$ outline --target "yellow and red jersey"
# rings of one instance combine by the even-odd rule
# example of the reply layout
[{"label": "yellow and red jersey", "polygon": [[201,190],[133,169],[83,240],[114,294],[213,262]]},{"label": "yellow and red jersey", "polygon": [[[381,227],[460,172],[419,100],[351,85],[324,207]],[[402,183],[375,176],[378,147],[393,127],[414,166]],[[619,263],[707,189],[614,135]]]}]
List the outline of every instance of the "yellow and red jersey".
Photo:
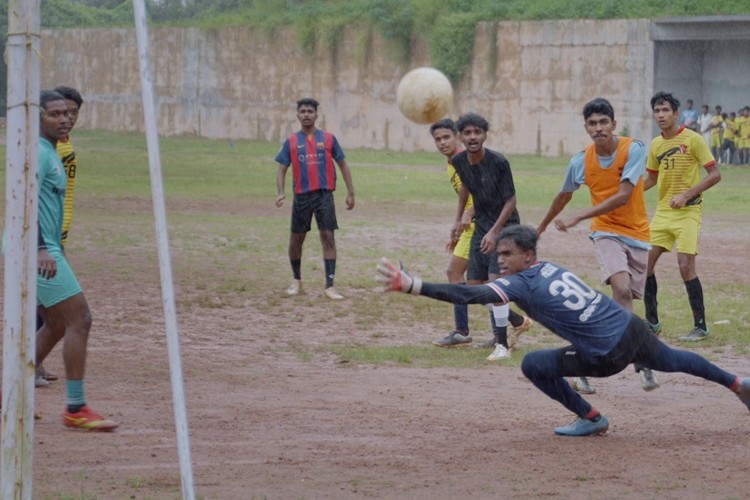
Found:
[{"label": "yellow and red jersey", "polygon": [[[658,173],[658,208],[671,209],[670,202],[673,197],[684,192],[701,181],[700,168],[707,168],[717,164],[701,134],[682,127],[674,137],[666,140],[661,134],[653,139],[650,146],[646,167],[648,171]],[[702,201],[702,194],[690,201],[683,209],[692,209],[700,211],[700,205]]]}]

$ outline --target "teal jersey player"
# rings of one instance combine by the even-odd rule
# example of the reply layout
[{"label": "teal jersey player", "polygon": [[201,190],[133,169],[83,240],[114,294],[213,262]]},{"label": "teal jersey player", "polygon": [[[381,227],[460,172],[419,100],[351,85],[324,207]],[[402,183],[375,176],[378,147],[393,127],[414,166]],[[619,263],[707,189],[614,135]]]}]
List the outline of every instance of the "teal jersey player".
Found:
[{"label": "teal jersey player", "polygon": [[64,96],[56,91],[42,90],[40,94],[39,105],[40,116],[38,220],[39,234],[37,256],[37,311],[42,318],[36,334],[36,368],[40,367],[55,346],[64,338],[63,359],[65,367],[65,380],[66,406],[63,415],[63,426],[91,431],[108,432],[115,430],[119,424],[104,417],[88,406],[84,386],[85,365],[87,357],[87,345],[92,322],[90,310],[82,290],[62,250],[62,229],[67,181],[65,170],[56,150],[56,142],[69,135],[72,124],[71,112]]},{"label": "teal jersey player", "polygon": [[39,177],[40,181],[39,198],[39,223],[43,238],[48,250],[61,250],[61,237],[63,212],[67,179],[64,167],[55,149],[49,141],[39,137]]},{"label": "teal jersey player", "polygon": [[40,137],[39,142],[39,177],[40,181],[39,198],[39,229],[45,246],[51,257],[55,259],[57,267],[57,272],[54,277],[50,279],[42,275],[37,274],[37,303],[46,307],[50,307],[82,292],[81,288],[63,252],[62,245],[62,224],[64,212],[64,204],[66,188],[66,174],[62,163],[55,148],[47,139]]}]

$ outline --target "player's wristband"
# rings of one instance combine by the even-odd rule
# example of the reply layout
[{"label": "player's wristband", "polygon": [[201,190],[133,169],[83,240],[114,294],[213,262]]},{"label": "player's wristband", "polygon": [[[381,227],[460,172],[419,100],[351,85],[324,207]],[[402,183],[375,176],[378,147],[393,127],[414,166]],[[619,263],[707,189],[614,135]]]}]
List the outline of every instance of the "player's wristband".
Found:
[{"label": "player's wristband", "polygon": [[406,292],[407,293],[414,295],[421,295],[422,281],[421,279],[416,277],[412,277],[412,283],[410,287]]}]

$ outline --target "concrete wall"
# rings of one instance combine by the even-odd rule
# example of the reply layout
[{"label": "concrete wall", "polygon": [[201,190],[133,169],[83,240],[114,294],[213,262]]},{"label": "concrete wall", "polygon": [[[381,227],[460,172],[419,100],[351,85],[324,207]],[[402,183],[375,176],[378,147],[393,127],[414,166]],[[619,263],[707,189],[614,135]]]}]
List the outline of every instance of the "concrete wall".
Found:
[{"label": "concrete wall", "polygon": [[[474,109],[487,114],[499,133],[496,137],[497,142],[508,151],[515,153],[538,153],[544,155],[568,155],[591,143],[583,129],[582,108],[587,101],[598,96],[608,98],[614,106],[619,129],[639,138],[649,138],[651,117],[647,104],[653,89],[653,46],[649,38],[649,20],[622,20],[608,21],[566,20],[541,22],[507,22],[481,25],[478,30],[471,73],[460,86],[459,110]],[[492,49],[485,41],[493,39],[493,30],[497,39],[497,70],[489,75],[485,69],[492,58]]]},{"label": "concrete wall", "polygon": [[724,111],[736,111],[740,108],[750,104],[750,40],[716,40],[714,41],[667,42],[657,42],[655,51],[658,67],[655,83],[656,88],[674,89],[682,101],[692,97],[697,108],[704,104],[709,105],[712,113],[715,105],[722,105]]},{"label": "concrete wall", "polygon": [[[733,16],[718,16],[656,19],[652,22],[651,38],[654,42],[655,66],[654,89],[672,91],[683,102],[692,98],[697,109],[706,103],[712,114],[716,105],[721,105],[726,112],[733,111],[750,104],[750,56],[750,15],[737,15]],[[659,133],[654,124],[653,133]]]},{"label": "concrete wall", "polygon": [[[431,65],[424,40],[415,43],[410,62],[397,62],[387,39],[347,31],[338,51],[319,46],[314,56],[302,52],[291,30],[271,36],[249,28],[206,30],[186,28],[158,28],[150,30],[151,60],[158,102],[159,128],[161,135],[190,134],[214,138],[240,138],[279,141],[298,128],[293,101],[302,96],[314,96],[322,102],[320,125],[336,134],[345,148],[366,147],[408,151],[433,149],[426,127],[408,122],[395,106],[395,90],[401,76],[413,67]],[[612,100],[619,128],[647,141],[651,135],[651,120],[648,102],[654,87],[654,47],[649,35],[650,20],[622,20],[604,21],[570,20],[564,21],[483,23],[478,26],[471,68],[457,88],[453,117],[464,111],[480,111],[492,124],[488,146],[510,153],[570,155],[590,142],[582,127],[581,107],[591,98],[601,96]],[[69,84],[80,89],[86,100],[78,127],[142,132],[143,122],[135,30],[69,29],[42,32],[42,87]]]}]

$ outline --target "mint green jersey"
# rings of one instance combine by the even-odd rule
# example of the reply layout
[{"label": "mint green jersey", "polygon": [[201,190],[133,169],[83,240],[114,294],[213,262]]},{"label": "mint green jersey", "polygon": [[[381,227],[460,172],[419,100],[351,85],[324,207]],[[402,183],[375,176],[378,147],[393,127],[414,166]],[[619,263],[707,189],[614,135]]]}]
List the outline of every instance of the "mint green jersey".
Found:
[{"label": "mint green jersey", "polygon": [[39,137],[39,169],[38,173],[39,185],[39,220],[41,232],[48,250],[61,250],[63,215],[64,217],[64,204],[67,178],[64,167],[53,145],[44,138]]},{"label": "mint green jersey", "polygon": [[57,274],[50,279],[37,275],[37,303],[46,307],[51,307],[69,298],[83,292],[63,252],[62,245],[62,228],[64,213],[64,203],[67,183],[65,170],[56,150],[49,141],[40,137],[39,142],[39,226],[49,253],[55,260],[57,265]]}]

